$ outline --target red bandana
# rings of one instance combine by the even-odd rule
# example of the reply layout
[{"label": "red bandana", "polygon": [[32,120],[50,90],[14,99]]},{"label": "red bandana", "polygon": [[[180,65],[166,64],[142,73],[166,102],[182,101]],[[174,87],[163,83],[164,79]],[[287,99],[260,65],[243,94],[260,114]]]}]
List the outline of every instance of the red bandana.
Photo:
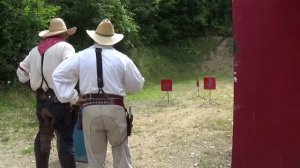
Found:
[{"label": "red bandana", "polygon": [[61,37],[55,36],[54,37],[50,37],[43,40],[38,44],[38,50],[40,53],[42,57],[43,55],[46,51],[49,48],[55,44],[59,42],[64,41]]}]

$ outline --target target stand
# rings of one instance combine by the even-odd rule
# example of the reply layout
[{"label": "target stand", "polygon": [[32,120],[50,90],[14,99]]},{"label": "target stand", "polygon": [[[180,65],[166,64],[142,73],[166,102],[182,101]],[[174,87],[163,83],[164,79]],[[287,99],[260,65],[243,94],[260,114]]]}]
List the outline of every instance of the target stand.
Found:
[{"label": "target stand", "polygon": [[172,103],[171,95],[170,97],[170,92],[172,92],[172,80],[170,79],[162,79],[161,82],[161,91],[165,92],[164,96],[162,98],[159,102],[158,104],[163,104],[161,103],[167,102],[169,104],[171,101]]},{"label": "target stand", "polygon": [[212,91],[216,90],[216,78],[214,77],[204,77],[203,83],[204,85],[204,90],[208,90],[208,94],[205,98],[204,96],[204,100],[200,106],[203,107],[208,107],[219,104],[216,100],[217,99],[214,99],[212,95]]},{"label": "target stand", "polygon": [[196,85],[197,88],[192,97],[192,98],[196,97],[200,98],[204,98],[202,94],[200,92],[200,85],[198,77],[197,76]]}]

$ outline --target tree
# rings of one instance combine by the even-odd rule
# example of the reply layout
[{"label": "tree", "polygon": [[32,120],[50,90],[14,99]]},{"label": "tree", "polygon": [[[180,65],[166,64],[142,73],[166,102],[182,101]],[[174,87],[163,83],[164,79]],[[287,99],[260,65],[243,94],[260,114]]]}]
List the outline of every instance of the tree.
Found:
[{"label": "tree", "polygon": [[127,5],[129,10],[133,13],[134,13],[133,18],[140,28],[139,31],[139,37],[143,44],[148,45],[154,42],[160,42],[161,40],[158,29],[157,30],[157,25],[159,17],[158,15],[159,11],[159,1],[157,0],[129,0]]},{"label": "tree", "polygon": [[0,0],[0,19],[1,23],[0,28],[0,81],[5,81],[9,80],[15,76],[16,67],[24,55],[38,42],[38,31],[48,28],[47,27],[52,17],[60,17],[64,19],[68,27],[76,26],[78,29],[76,34],[69,39],[77,51],[87,47],[93,43],[86,33],[86,30],[95,30],[99,23],[105,18],[110,19],[114,25],[116,33],[123,33],[125,37],[116,47],[123,50],[143,44],[145,45],[170,44],[196,37],[202,37],[207,35],[208,33],[226,36],[231,34],[231,0],[84,0],[86,1],[78,0]]},{"label": "tree", "polygon": [[113,24],[115,28],[115,32],[124,34],[126,36],[122,42],[123,46],[130,47],[138,43],[138,38],[137,33],[139,28],[132,18],[133,15],[134,14],[127,10],[125,2],[118,0],[84,0],[86,1],[78,0],[48,0],[49,3],[56,5],[60,5],[62,9],[59,16],[66,20],[67,24],[78,27],[76,35],[69,40],[74,45],[76,49],[81,49],[86,47],[92,42],[86,33],[86,30],[95,30],[100,22],[105,18],[109,19]]},{"label": "tree", "polygon": [[208,1],[204,1],[205,3],[206,14],[207,19],[208,29],[214,33],[216,33],[226,35],[231,34],[232,28],[231,23],[232,25],[231,10],[231,1],[229,0],[212,0]]},{"label": "tree", "polygon": [[140,27],[139,35],[144,42],[148,42],[148,44],[155,44],[160,43],[164,44],[173,43],[195,37],[205,36],[209,32],[216,34],[231,34],[231,0],[155,0],[129,0],[130,4],[128,8],[135,14],[134,19]]},{"label": "tree", "polygon": [[23,56],[27,54],[30,48],[34,46],[37,42],[38,38],[38,31],[39,31],[47,27],[50,19],[52,18],[59,9],[59,7],[45,4],[44,0],[1,0],[0,5],[0,23],[1,21],[0,30],[0,82],[5,82],[12,79],[15,75],[14,75],[19,62]]}]

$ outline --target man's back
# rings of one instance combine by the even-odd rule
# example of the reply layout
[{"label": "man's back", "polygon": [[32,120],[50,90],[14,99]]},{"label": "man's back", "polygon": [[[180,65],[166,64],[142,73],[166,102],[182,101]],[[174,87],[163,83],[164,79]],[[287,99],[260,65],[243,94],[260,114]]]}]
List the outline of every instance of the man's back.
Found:
[{"label": "man's back", "polygon": [[[44,77],[48,84],[50,88],[53,88],[53,85],[52,74],[55,69],[61,62],[75,53],[74,49],[71,45],[67,43],[62,41],[52,46],[44,53],[43,68],[43,73]],[[21,67],[30,71],[29,76],[31,82],[31,86],[33,90],[37,90],[40,86],[42,80],[41,67],[41,63],[42,57],[38,50],[37,46],[32,49],[27,57],[24,61],[20,63],[20,67]],[[17,73],[18,74],[20,81],[24,75],[23,76],[19,69]],[[43,89],[46,90],[47,88],[46,84],[43,84]]]},{"label": "man's back", "polygon": [[[131,124],[127,124],[127,116],[124,100],[125,93],[130,92],[136,92],[141,91],[144,83],[144,79],[138,69],[130,58],[114,49],[113,45],[117,43],[123,39],[123,34],[114,33],[114,27],[108,19],[104,19],[98,26],[96,30],[87,30],[88,35],[94,40],[96,44],[78,53],[73,57],[61,63],[53,73],[54,89],[58,96],[58,99],[62,102],[70,102],[83,105],[82,111],[83,111],[82,121],[85,143],[89,165],[90,168],[99,168],[105,167],[105,159],[108,141],[112,145],[113,165],[115,167],[132,168],[130,149],[128,143],[128,137],[130,133],[127,128],[131,128]],[[74,88],[79,79],[80,83],[80,96]]]},{"label": "man's back", "polygon": [[[127,92],[136,92],[141,91],[143,86],[144,80],[139,71],[135,65],[129,57],[123,54],[116,50],[112,47],[103,46],[96,44],[84,50],[79,52],[73,57],[67,60],[58,66],[55,72],[54,80],[58,80],[63,79],[71,83],[75,83],[79,78],[80,84],[80,93],[83,95],[91,93],[98,93],[99,90],[97,80],[97,74],[96,53],[95,52],[96,48],[101,48],[103,76],[103,91],[108,94],[118,95],[121,96],[125,96]],[[73,87],[67,87],[68,83],[66,82],[58,82],[61,84],[57,87],[58,91],[62,96],[57,97],[64,102],[73,101],[69,99],[64,99],[69,95],[73,95],[74,91]]]},{"label": "man's back", "polygon": [[75,27],[68,29],[67,28],[64,22],[61,18],[55,18],[50,21],[50,25],[48,30],[44,30],[39,33],[39,35],[42,39],[38,45],[32,49],[26,57],[20,64],[17,71],[18,79],[23,83],[30,81],[31,88],[36,92],[36,115],[39,125],[37,134],[34,143],[34,150],[37,168],[44,168],[48,167],[52,139],[55,133],[57,137],[58,156],[62,168],[76,168],[73,149],[73,137],[72,137],[74,126],[76,119],[76,114],[70,112],[70,107],[69,103],[62,103],[58,101],[53,89],[53,83],[52,74],[55,68],[63,61],[70,56],[75,54],[75,50],[71,45],[66,42],[67,38],[76,32],[77,28]]}]

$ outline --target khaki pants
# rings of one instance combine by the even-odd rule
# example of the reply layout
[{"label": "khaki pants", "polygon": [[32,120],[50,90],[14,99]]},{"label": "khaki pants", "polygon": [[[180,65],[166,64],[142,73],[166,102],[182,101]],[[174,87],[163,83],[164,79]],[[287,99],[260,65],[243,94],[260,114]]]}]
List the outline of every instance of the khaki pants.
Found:
[{"label": "khaki pants", "polygon": [[127,137],[123,143],[123,141],[126,136],[127,132],[127,126],[125,114],[124,110],[121,106],[113,105],[91,105],[83,108],[83,117],[82,119],[84,136],[89,166],[89,168],[104,168],[107,149],[107,142],[116,147],[112,147],[113,163],[113,168],[131,168],[131,158],[130,149],[128,143],[128,139]]}]

